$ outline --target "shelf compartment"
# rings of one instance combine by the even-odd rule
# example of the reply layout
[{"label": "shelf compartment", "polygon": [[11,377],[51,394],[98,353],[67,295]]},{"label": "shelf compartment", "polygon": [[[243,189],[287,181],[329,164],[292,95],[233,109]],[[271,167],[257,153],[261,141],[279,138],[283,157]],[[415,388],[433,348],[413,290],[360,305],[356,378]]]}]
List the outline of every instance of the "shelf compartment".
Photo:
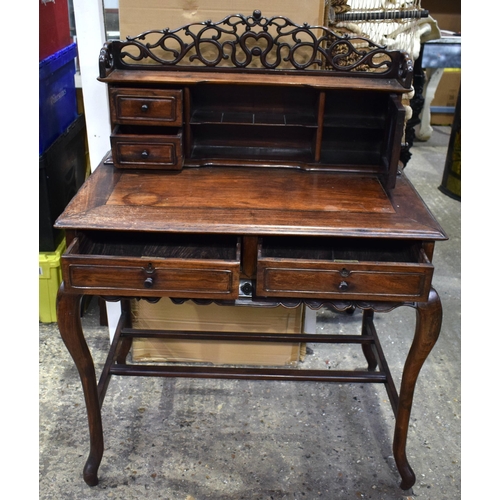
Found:
[{"label": "shelf compartment", "polygon": [[382,168],[386,168],[382,159],[384,147],[384,131],[370,128],[360,129],[337,127],[325,127],[323,133],[321,146],[320,163],[343,165],[368,165]]},{"label": "shelf compartment", "polygon": [[311,110],[306,110],[286,113],[272,112],[232,111],[208,109],[199,109],[194,111],[190,121],[191,125],[206,124],[214,124],[212,125],[225,124],[256,125],[281,126],[289,126],[312,127],[317,128],[317,118]]},{"label": "shelf compartment", "polygon": [[384,130],[386,123],[386,117],[382,115],[378,116],[363,115],[354,113],[345,112],[338,112],[333,115],[325,115],[324,124],[325,127],[339,127],[356,130],[370,129],[379,130]]},{"label": "shelf compartment", "polygon": [[297,297],[321,299],[358,300],[401,300],[426,301],[430,290],[433,267],[419,242],[388,239],[380,241],[364,239],[338,238],[334,239],[284,237],[259,239],[256,288],[258,297]]},{"label": "shelf compartment", "polygon": [[241,242],[238,237],[203,235],[180,235],[161,233],[130,233],[90,231],[74,239],[63,258],[63,278],[67,287],[97,294],[112,295],[114,290],[119,290],[120,295],[136,296],[168,296],[176,298],[215,298],[231,300],[238,297]]},{"label": "shelf compartment", "polygon": [[193,132],[193,145],[190,157],[195,160],[210,159],[238,159],[247,158],[251,160],[265,160],[276,161],[283,160],[295,162],[309,162],[313,160],[314,129],[289,127],[278,127],[234,125],[220,125],[216,127],[212,125],[199,125]]},{"label": "shelf compartment", "polygon": [[389,96],[384,97],[379,94],[372,92],[362,92],[350,90],[325,91],[324,122],[325,126],[339,126],[353,128],[370,128],[385,129],[388,117]]},{"label": "shelf compartment", "polygon": [[229,87],[218,85],[198,85],[191,90],[191,113],[190,124],[217,123],[254,124],[263,125],[318,127],[318,92],[312,89],[303,89],[269,86],[259,87],[243,85]]}]

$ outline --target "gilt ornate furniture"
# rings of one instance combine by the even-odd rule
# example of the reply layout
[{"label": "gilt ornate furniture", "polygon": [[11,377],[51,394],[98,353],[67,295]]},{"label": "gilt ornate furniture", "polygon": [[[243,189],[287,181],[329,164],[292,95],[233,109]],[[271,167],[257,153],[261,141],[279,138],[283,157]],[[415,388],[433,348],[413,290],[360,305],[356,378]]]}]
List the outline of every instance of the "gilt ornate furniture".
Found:
[{"label": "gilt ornate furniture", "polygon": [[[61,335],[79,370],[86,401],[91,442],[83,477],[89,485],[95,485],[104,447],[100,410],[111,375],[125,375],[380,383],[386,387],[395,414],[394,453],[404,490],[412,486],[416,478],[407,460],[405,446],[413,394],[418,373],[439,335],[441,320],[440,299],[431,285],[434,242],[447,238],[397,164],[404,121],[400,95],[409,90],[413,66],[404,53],[388,51],[367,40],[341,37],[324,27],[299,26],[284,17],[265,18],[257,10],[250,16],[232,15],[218,23],[195,23],[178,30],[151,31],[135,38],[107,43],[100,54],[100,80],[108,85],[112,124],[111,153],[104,158],[55,224],[66,231],[68,249],[62,260],[63,281],[58,298],[58,319]],[[316,309],[326,304],[340,312],[356,307],[364,310],[360,335],[290,334],[256,334],[141,330],[131,328],[128,301],[138,297],[153,301],[161,297],[231,305],[295,307],[303,303]],[[354,372],[292,368],[157,365],[127,362],[132,339],[139,337],[288,342],[359,343],[367,362],[367,369]],[[82,330],[79,305],[83,295],[97,295],[122,302],[122,314],[99,383]],[[399,306],[414,307],[418,321],[398,394],[373,323],[374,312],[388,312]]]}]

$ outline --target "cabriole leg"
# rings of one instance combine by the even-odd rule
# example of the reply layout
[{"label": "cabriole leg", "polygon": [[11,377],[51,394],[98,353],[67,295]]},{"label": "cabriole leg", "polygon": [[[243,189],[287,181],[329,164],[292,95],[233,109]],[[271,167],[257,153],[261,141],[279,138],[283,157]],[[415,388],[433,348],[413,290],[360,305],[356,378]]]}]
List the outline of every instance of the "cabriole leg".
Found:
[{"label": "cabriole leg", "polygon": [[80,305],[82,296],[64,292],[64,282],[59,289],[57,301],[57,314],[59,331],[64,342],[77,367],[81,381],[87,410],[90,438],[90,452],[83,471],[83,478],[90,487],[98,484],[97,471],[101,461],[104,449],[101,416],[94,363],[83,334],[80,316]]},{"label": "cabriole leg", "polygon": [[393,450],[396,463],[402,479],[401,488],[405,490],[411,488],[414,484],[416,479],[413,471],[408,462],[406,455],[406,449],[407,435],[412,404],[415,386],[420,370],[436,342],[440,333],[442,318],[442,306],[437,292],[431,288],[428,301],[424,303],[419,303],[415,305],[417,317],[415,335],[403,370],[399,401],[396,417]]}]

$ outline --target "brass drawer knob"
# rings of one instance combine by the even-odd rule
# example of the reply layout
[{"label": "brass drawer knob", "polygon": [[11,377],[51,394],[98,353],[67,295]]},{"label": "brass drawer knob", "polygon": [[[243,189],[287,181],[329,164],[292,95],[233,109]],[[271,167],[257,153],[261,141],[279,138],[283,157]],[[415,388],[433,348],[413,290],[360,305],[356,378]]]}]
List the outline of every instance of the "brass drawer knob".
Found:
[{"label": "brass drawer knob", "polygon": [[148,104],[143,104],[141,107],[142,112],[147,112],[149,108]]},{"label": "brass drawer knob", "polygon": [[145,159],[148,158],[149,154],[150,153],[146,150],[144,150],[143,152],[142,150],[141,157]]},{"label": "brass drawer knob", "polygon": [[340,291],[344,291],[348,289],[348,283],[345,281],[341,281],[338,288],[339,288]]},{"label": "brass drawer knob", "polygon": [[153,278],[151,277],[149,277],[145,279],[144,284],[145,288],[152,288],[153,284]]}]

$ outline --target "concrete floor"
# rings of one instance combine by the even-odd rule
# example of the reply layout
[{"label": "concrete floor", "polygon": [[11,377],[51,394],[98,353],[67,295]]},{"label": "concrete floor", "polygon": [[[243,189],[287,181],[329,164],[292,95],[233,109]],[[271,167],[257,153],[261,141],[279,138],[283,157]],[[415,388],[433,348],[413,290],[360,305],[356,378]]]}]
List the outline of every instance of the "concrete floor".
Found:
[{"label": "concrete floor", "polygon": [[[100,484],[92,489],[82,481],[82,469],[89,450],[86,415],[78,373],[60,338],[56,324],[40,324],[39,419],[39,499],[146,499],[195,500],[390,499],[449,500],[461,498],[461,385],[461,351],[460,254],[461,204],[439,192],[450,131],[449,127],[436,127],[430,141],[415,144],[406,172],[451,239],[436,245],[434,284],[445,308],[441,337],[419,375],[410,425],[407,454],[418,480],[411,491],[401,491],[391,448],[394,419],[384,387],[372,385],[135,378],[116,378],[111,381],[102,410],[106,450],[99,470]],[[412,308],[399,308],[391,313],[378,315],[376,324],[398,386],[415,321]],[[363,366],[362,353],[343,348],[335,353],[319,345],[310,345],[304,366]],[[100,326],[97,303],[93,301],[83,320],[98,372],[102,366],[109,341],[108,329]],[[323,309],[317,313],[317,328],[320,332],[359,330],[360,311],[349,317]]]}]

